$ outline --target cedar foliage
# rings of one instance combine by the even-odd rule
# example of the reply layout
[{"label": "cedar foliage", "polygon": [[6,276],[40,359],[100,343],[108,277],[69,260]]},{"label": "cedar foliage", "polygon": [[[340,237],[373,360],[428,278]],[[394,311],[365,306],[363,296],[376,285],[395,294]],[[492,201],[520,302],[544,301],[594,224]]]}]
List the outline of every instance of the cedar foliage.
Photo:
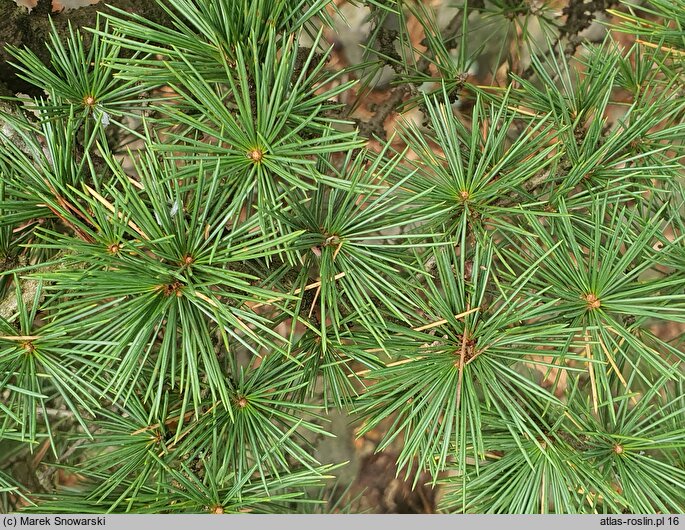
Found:
[{"label": "cedar foliage", "polygon": [[[171,22],[165,25],[119,9],[102,16],[92,28],[52,34],[47,65],[29,48],[9,47],[19,76],[39,90],[35,97],[6,98],[0,116],[0,498],[2,508],[52,512],[277,513],[345,510],[345,503],[324,504],[339,462],[319,462],[317,445],[329,432],[326,418],[337,409],[350,414],[359,437],[375,429],[384,433],[377,450],[397,448],[398,474],[438,487],[440,512],[562,513],[685,512],[685,381],[682,325],[685,321],[685,221],[683,205],[685,6],[682,0],[594,2],[591,9],[555,2],[498,1],[457,2],[447,28],[423,2],[367,0],[371,29],[362,64],[332,67],[330,35],[337,11],[329,0],[161,0]],[[393,73],[386,100],[369,119],[352,114],[384,69]],[[612,31],[599,41],[580,38],[599,10]],[[480,85],[468,70],[487,63],[497,75]],[[383,122],[395,113],[424,119],[399,119],[395,134],[387,138]],[[21,460],[33,462],[33,481],[12,472]],[[424,37],[418,45],[409,30],[418,26]]]}]

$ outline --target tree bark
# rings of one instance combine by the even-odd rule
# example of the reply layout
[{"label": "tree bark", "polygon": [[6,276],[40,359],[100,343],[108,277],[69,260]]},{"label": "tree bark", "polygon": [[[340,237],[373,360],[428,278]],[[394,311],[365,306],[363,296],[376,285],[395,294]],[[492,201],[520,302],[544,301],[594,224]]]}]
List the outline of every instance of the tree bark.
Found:
[{"label": "tree bark", "polygon": [[[108,0],[106,4],[101,2],[97,4],[59,13],[51,13],[51,0],[39,0],[38,5],[29,13],[27,8],[19,6],[12,0],[0,0],[0,12],[3,16],[0,26],[0,95],[21,92],[40,96],[41,89],[33,86],[18,78],[16,70],[9,62],[14,60],[4,47],[7,45],[30,48],[45,64],[49,64],[50,58],[45,42],[49,41],[51,17],[59,35],[66,36],[70,22],[73,28],[94,27],[99,13],[115,13],[108,5],[113,6],[131,13],[137,14],[161,24],[169,24],[169,16],[156,0]],[[87,47],[90,35],[84,32]]]}]

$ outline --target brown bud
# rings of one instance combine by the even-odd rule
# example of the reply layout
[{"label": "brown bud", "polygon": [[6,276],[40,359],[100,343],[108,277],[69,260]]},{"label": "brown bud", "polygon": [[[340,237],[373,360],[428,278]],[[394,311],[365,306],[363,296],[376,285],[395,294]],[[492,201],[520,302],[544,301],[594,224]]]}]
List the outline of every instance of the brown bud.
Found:
[{"label": "brown bud", "polygon": [[109,245],[107,249],[111,254],[116,254],[121,250],[122,246],[122,245],[118,243],[114,243],[110,245]]},{"label": "brown bud", "polygon": [[264,152],[259,148],[254,148],[247,153],[247,157],[251,160],[256,164],[261,162],[263,158],[264,154]]}]

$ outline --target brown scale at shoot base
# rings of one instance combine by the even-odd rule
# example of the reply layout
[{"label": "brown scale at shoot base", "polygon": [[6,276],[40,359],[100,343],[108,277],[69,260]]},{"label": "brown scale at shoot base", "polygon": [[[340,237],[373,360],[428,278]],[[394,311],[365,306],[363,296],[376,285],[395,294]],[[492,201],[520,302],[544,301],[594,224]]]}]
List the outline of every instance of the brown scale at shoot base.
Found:
[{"label": "brown scale at shoot base", "polygon": [[[459,335],[457,341],[463,341],[464,346],[464,365],[477,354],[476,345],[476,340],[468,337],[464,342],[463,339],[463,335]],[[457,360],[453,363],[455,367],[459,368],[461,364],[461,359],[462,353],[460,348],[453,353],[457,356]]]},{"label": "brown scale at shoot base", "polygon": [[586,301],[588,309],[597,309],[601,306],[601,302],[597,296],[593,293],[589,293],[582,296],[582,299]]},{"label": "brown scale at shoot base", "polygon": [[170,296],[174,294],[178,297],[182,297],[182,289],[183,285],[180,281],[175,281],[175,282],[161,286],[162,293],[166,296]]}]

